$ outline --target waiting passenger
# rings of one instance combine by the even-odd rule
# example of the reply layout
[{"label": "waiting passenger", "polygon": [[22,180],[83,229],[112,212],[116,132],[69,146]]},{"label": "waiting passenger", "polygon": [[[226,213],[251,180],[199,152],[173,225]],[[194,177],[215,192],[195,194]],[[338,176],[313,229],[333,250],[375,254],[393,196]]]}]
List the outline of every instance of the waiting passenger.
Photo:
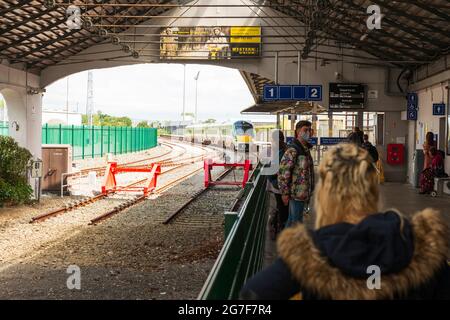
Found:
[{"label": "waiting passenger", "polygon": [[448,176],[445,171],[444,165],[444,161],[440,150],[436,150],[438,149],[434,146],[430,148],[430,154],[432,158],[431,164],[431,168],[433,172],[433,176],[437,178],[441,178],[448,177]]},{"label": "waiting passenger", "polygon": [[364,142],[363,139],[364,134],[360,129],[359,127],[354,127],[353,132],[349,134],[347,138],[348,142],[353,143],[359,146],[362,146],[363,142]]},{"label": "waiting passenger", "polygon": [[424,168],[420,175],[420,179],[419,183],[420,187],[420,191],[419,194],[428,194],[433,191],[434,187],[434,176],[432,168],[431,169],[432,163],[432,156],[430,152],[431,148],[435,147],[434,136],[433,132],[427,132],[424,145],[423,143],[424,161]]},{"label": "waiting passenger", "polygon": [[[278,186],[278,174],[273,175],[268,177],[267,189],[271,195],[272,194],[274,198],[276,203],[276,207],[271,212],[269,219],[269,223],[271,235],[271,239],[275,240],[278,233],[281,232],[285,225],[288,217],[288,206],[284,204],[281,197],[281,193]],[[284,135],[281,130],[274,130],[272,133],[272,165],[275,160],[279,166],[279,164],[287,148]],[[277,151],[274,147],[278,147]]]},{"label": "waiting passenger", "polygon": [[[329,149],[319,167],[319,181],[315,194],[316,230],[307,230],[303,224],[284,230],[277,240],[279,257],[273,265],[257,274],[246,283],[241,292],[241,299],[289,299],[300,292],[302,299],[450,299],[450,269],[446,261],[449,250],[449,230],[439,213],[432,209],[426,209],[414,215],[410,221],[394,210],[379,213],[379,189],[376,172],[369,155],[365,150],[352,144],[343,144]],[[377,284],[373,270],[378,270],[380,276]]]},{"label": "waiting passenger", "polygon": [[289,205],[289,217],[285,227],[289,227],[297,223],[303,223],[303,212],[311,197],[314,186],[314,165],[310,150],[312,146],[308,141],[311,136],[312,128],[311,122],[307,121],[299,121],[296,126],[296,137],[293,142],[289,145],[280,163],[280,168],[278,176],[278,184],[282,195],[282,199],[285,205]]},{"label": "waiting passenger", "polygon": [[362,149],[363,148],[368,151],[368,152],[372,158],[374,163],[378,162],[379,158],[378,150],[377,149],[369,140],[369,136],[366,134],[364,134],[364,141],[362,145]]}]

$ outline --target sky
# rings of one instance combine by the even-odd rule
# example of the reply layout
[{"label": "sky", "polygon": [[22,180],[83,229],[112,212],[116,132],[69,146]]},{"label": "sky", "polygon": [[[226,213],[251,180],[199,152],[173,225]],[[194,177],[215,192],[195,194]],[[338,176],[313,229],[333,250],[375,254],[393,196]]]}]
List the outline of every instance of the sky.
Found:
[{"label": "sky", "polygon": [[[183,64],[142,64],[138,65],[93,70],[94,94],[94,110],[116,116],[127,116],[135,120],[159,121],[170,120],[182,120],[183,100]],[[243,109],[255,103],[248,88],[238,70],[221,67],[202,65],[186,65],[186,112],[194,112],[196,91],[194,78],[200,70],[198,85],[198,119],[202,121],[212,118],[220,122],[224,121],[242,119],[258,121],[274,121],[274,116],[246,116],[239,114]],[[75,74],[60,80],[48,86],[43,98],[43,109],[60,110],[65,110],[67,97],[67,82],[69,89],[68,97],[69,103],[69,111],[86,112],[87,88],[88,71]]]}]

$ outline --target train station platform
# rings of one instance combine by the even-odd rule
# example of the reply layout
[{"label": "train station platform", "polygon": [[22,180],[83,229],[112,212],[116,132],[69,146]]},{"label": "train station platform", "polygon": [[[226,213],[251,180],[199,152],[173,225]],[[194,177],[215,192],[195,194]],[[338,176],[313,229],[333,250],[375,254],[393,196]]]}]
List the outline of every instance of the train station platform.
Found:
[{"label": "train station platform", "polygon": [[[417,212],[426,208],[433,208],[440,211],[448,224],[450,225],[450,197],[446,196],[438,197],[434,198],[429,195],[422,195],[418,194],[418,190],[409,184],[395,183],[385,183],[380,185],[381,197],[381,210],[384,211],[394,208],[398,210],[406,217],[411,217]],[[267,227],[266,232],[266,238],[264,254],[264,266],[270,265],[277,257],[276,242],[271,239]],[[312,207],[312,213],[306,218],[305,222],[309,228],[313,228],[315,219],[314,210]],[[449,253],[449,260],[450,258],[450,251]]]}]

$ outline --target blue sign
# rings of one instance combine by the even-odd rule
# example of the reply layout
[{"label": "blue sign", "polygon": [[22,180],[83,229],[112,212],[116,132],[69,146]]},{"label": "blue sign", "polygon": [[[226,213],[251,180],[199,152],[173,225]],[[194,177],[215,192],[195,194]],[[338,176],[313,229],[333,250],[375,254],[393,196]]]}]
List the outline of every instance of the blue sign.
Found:
[{"label": "blue sign", "polygon": [[440,116],[445,116],[445,106],[447,106],[443,103],[436,103],[438,104],[433,104],[433,115]]},{"label": "blue sign", "polygon": [[323,91],[321,85],[282,85],[278,86],[272,85],[265,85],[263,92],[263,100],[267,101],[282,100],[305,101],[322,101]]},{"label": "blue sign", "polygon": [[318,144],[318,137],[311,137],[308,142],[312,145],[315,146],[319,145]]},{"label": "blue sign", "polygon": [[296,100],[301,100],[299,101],[305,100],[307,99],[306,88],[306,86],[293,86],[293,99]]},{"label": "blue sign", "polygon": [[417,93],[408,93],[407,98],[408,102],[408,106],[411,105],[416,107],[417,109],[418,105],[418,97]]},{"label": "blue sign", "polygon": [[264,88],[264,100],[268,101],[277,100],[279,99],[279,87],[274,85],[265,85]]},{"label": "blue sign", "polygon": [[418,117],[418,111],[416,110],[408,110],[407,113],[407,120],[411,120],[416,121]]},{"label": "blue sign", "polygon": [[324,146],[335,145],[339,144],[340,143],[347,142],[348,140],[347,138],[331,137],[323,137],[325,138],[320,138],[320,145]]},{"label": "blue sign", "polygon": [[408,102],[407,105],[407,109],[408,111],[413,110],[417,110],[418,108],[414,103],[410,102]]},{"label": "blue sign", "polygon": [[279,99],[282,100],[292,100],[293,98],[293,90],[292,86],[279,86]]},{"label": "blue sign", "polygon": [[311,101],[321,101],[322,99],[322,86],[320,85],[316,85],[318,86],[309,86],[307,87],[308,95],[308,100]]}]

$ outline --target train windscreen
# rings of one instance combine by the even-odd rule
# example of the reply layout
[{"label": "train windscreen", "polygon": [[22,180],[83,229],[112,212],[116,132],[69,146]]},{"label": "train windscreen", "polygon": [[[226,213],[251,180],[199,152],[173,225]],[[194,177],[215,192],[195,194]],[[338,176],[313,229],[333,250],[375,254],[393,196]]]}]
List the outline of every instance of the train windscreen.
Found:
[{"label": "train windscreen", "polygon": [[253,137],[254,137],[254,129],[252,124],[248,122],[242,121],[241,122],[237,122],[234,124],[234,128],[236,133],[236,135],[247,135]]}]

